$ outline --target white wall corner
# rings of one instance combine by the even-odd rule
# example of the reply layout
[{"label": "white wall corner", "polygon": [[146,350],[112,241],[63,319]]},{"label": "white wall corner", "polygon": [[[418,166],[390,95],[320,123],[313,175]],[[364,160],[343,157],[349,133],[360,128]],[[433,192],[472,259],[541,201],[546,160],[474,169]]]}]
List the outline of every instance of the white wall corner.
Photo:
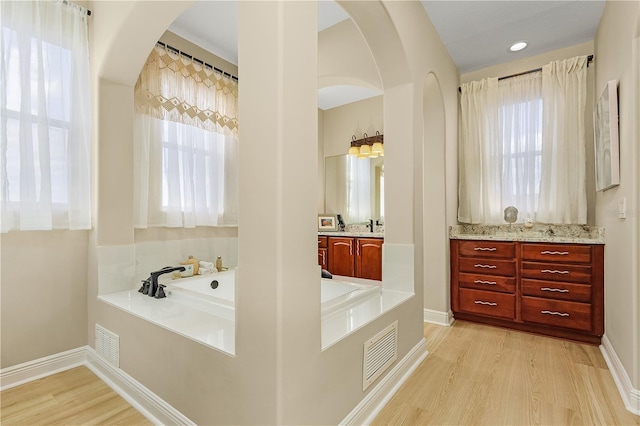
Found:
[{"label": "white wall corner", "polygon": [[619,392],[628,411],[629,411],[636,415],[640,415],[640,390],[633,388],[631,380],[608,338],[604,334],[600,348],[601,352],[612,375]]},{"label": "white wall corner", "polygon": [[9,367],[0,370],[0,390],[4,390],[83,365],[88,368],[117,393],[151,422],[157,425],[194,425],[196,424],[119,368],[113,366],[97,354],[89,345]]},{"label": "white wall corner", "polygon": [[423,338],[417,345],[412,348],[406,356],[396,364],[388,374],[381,378],[379,382],[369,391],[363,399],[340,423],[340,425],[368,425],[372,423],[375,418],[398,390],[426,357],[428,353],[425,339]]},{"label": "white wall corner", "polygon": [[453,324],[454,320],[452,311],[443,312],[430,309],[424,308],[424,317],[423,322],[446,326],[450,326]]}]

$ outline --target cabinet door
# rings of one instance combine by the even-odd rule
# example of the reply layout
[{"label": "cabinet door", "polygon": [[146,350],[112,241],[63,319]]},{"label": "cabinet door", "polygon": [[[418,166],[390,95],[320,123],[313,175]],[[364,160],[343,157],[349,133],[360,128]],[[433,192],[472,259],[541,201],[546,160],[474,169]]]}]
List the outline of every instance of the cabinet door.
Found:
[{"label": "cabinet door", "polygon": [[328,242],[328,254],[329,260],[328,264],[329,268],[328,269],[332,274],[351,277],[355,276],[355,257],[354,238],[335,237],[329,237]]},{"label": "cabinet door", "polygon": [[375,280],[382,280],[382,247],[383,241],[380,239],[368,239],[358,238],[356,241],[356,277]]},{"label": "cabinet door", "polygon": [[328,270],[328,253],[327,248],[319,248],[318,251],[318,265],[320,265],[322,269]]}]

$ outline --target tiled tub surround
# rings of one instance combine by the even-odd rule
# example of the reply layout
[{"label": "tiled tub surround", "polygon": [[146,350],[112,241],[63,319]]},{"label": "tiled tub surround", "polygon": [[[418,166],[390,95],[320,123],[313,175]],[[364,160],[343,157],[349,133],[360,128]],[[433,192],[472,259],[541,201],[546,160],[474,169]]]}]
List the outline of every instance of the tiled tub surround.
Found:
[{"label": "tiled tub surround", "polygon": [[463,224],[449,227],[449,239],[484,240],[545,242],[564,243],[604,244],[605,234],[604,228],[580,225],[552,225],[536,224],[531,228],[526,228],[523,224],[505,225],[479,225]]},{"label": "tiled tub surround", "polygon": [[150,272],[158,270],[166,266],[176,266],[191,255],[200,260],[215,262],[218,255],[222,257],[224,267],[235,268],[238,264],[238,237],[215,237],[213,238],[203,238],[157,241],[143,242],[129,245],[107,246],[98,246],[98,255],[99,295],[139,288],[140,281],[149,277]]}]

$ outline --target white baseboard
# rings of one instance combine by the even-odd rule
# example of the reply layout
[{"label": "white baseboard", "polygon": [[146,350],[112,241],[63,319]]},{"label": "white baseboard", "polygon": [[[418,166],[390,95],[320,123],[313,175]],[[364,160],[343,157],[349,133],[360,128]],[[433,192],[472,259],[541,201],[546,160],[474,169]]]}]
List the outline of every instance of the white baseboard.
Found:
[{"label": "white baseboard", "polygon": [[0,390],[7,389],[63,371],[83,365],[87,367],[124,399],[135,408],[151,422],[157,425],[196,425],[192,421],[122,370],[110,364],[98,355],[92,347],[85,346],[0,370]]},{"label": "white baseboard", "polygon": [[640,415],[640,390],[633,388],[631,381],[628,375],[608,338],[605,334],[602,338],[602,342],[600,349],[612,375],[615,383],[626,407],[629,411],[636,415]]},{"label": "white baseboard", "polygon": [[63,352],[6,368],[0,370],[0,390],[4,390],[67,370],[86,364],[86,352],[85,348],[77,348]]},{"label": "white baseboard", "polygon": [[403,359],[399,361],[387,375],[382,378],[364,398],[340,423],[340,425],[369,425],[375,418],[400,387],[420,364],[428,354],[425,338],[423,338]]},{"label": "white baseboard", "polygon": [[446,326],[450,326],[454,321],[453,314],[451,311],[445,312],[432,310],[430,309],[424,308],[424,317],[423,321],[429,323]]}]

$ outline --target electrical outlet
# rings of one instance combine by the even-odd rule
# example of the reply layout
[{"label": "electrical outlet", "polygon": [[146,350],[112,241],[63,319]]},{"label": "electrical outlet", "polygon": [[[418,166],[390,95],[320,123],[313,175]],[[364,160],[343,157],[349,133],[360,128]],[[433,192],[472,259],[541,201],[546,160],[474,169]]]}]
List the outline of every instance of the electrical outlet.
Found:
[{"label": "electrical outlet", "polygon": [[624,197],[620,199],[618,203],[618,217],[621,219],[626,219],[626,197]]}]

